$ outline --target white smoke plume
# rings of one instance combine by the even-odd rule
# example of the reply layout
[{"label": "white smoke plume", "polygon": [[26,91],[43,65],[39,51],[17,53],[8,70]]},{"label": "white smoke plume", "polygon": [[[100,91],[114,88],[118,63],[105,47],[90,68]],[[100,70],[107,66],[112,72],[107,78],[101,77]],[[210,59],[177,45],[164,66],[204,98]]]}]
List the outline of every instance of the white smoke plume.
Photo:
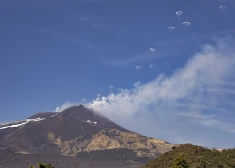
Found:
[{"label": "white smoke plume", "polygon": [[[122,89],[117,93],[112,93],[105,97],[99,99],[95,99],[86,105],[94,110],[102,113],[119,124],[132,130],[146,135],[167,140],[174,143],[184,142],[186,139],[191,142],[202,144],[202,138],[205,146],[211,146],[224,147],[235,140],[235,125],[231,118],[235,116],[233,108],[235,105],[231,98],[235,96],[235,88],[231,87],[230,83],[235,81],[234,77],[235,67],[235,39],[228,37],[223,39],[217,40],[215,45],[208,44],[204,45],[201,51],[190,58],[182,68],[176,70],[172,75],[168,76],[161,74],[155,79],[143,84],[135,83],[133,88],[127,89]],[[218,135],[216,131],[220,131],[231,136],[226,145],[219,142],[219,140],[210,141],[211,138],[216,139]],[[205,132],[210,130],[210,133]]]}]

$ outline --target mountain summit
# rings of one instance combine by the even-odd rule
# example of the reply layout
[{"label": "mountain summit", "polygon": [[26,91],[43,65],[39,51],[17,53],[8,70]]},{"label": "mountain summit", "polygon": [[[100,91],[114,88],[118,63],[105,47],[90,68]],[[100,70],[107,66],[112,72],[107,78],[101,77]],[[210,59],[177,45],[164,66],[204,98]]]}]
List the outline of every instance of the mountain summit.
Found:
[{"label": "mountain summit", "polygon": [[0,144],[12,149],[18,153],[27,154],[59,154],[69,156],[85,156],[83,152],[99,151],[99,154],[101,151],[114,150],[130,150],[135,153],[137,157],[155,157],[170,150],[174,145],[162,140],[153,139],[128,130],[116,124],[103,115],[81,105],[71,107],[59,113],[52,112],[38,113],[24,120],[21,120],[10,123],[5,123],[0,125]]}]

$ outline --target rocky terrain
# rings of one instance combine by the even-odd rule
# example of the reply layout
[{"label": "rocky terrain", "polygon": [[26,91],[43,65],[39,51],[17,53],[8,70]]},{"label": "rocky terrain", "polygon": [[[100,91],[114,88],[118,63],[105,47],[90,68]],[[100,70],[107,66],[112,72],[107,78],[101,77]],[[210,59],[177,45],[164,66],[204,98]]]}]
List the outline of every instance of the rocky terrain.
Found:
[{"label": "rocky terrain", "polygon": [[160,140],[144,136],[126,129],[118,125],[99,113],[98,113],[81,105],[71,107],[59,113],[50,112],[40,113],[34,115],[24,120],[1,124],[0,127],[0,145],[4,148],[11,150],[18,157],[32,157],[36,155],[40,156],[43,154],[49,155],[51,157],[73,156],[75,158],[90,160],[98,160],[102,159],[109,160],[121,160],[125,161],[130,160],[140,162],[145,162],[171,150],[174,145],[170,144],[163,140]]}]

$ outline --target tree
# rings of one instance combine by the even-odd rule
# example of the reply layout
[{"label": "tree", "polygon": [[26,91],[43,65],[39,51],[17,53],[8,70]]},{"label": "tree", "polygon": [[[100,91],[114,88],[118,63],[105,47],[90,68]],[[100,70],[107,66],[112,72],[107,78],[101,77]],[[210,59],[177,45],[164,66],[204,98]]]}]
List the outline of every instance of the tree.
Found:
[{"label": "tree", "polygon": [[187,162],[185,161],[184,156],[183,154],[180,154],[173,164],[171,168],[189,168],[189,166]]},{"label": "tree", "polygon": [[50,165],[52,164],[50,164],[46,165],[46,164],[39,163],[38,166],[38,168],[56,168]]},{"label": "tree", "polygon": [[[40,163],[39,163],[37,167],[38,168],[56,168],[52,166],[50,165],[52,164],[46,164],[48,165]],[[35,167],[31,165],[29,168],[35,168]]]}]

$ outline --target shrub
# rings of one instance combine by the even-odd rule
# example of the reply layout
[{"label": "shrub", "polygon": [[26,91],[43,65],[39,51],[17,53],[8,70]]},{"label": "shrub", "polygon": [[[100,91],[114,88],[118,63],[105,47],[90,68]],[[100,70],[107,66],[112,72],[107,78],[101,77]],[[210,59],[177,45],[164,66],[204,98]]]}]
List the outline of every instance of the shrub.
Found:
[{"label": "shrub", "polygon": [[[39,163],[37,167],[38,168],[56,168],[54,167],[50,164],[45,164]],[[29,168],[36,168],[33,166],[31,164]]]}]

